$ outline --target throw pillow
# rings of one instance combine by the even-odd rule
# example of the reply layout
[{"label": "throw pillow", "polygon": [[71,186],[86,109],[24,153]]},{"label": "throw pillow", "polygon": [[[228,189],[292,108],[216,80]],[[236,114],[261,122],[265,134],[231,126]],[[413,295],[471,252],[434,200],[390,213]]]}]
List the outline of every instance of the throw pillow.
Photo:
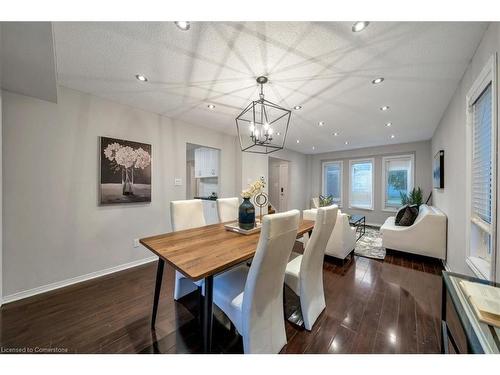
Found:
[{"label": "throw pillow", "polygon": [[409,205],[403,205],[397,212],[395,218],[395,225],[399,225],[399,223]]},{"label": "throw pillow", "polygon": [[319,198],[319,205],[320,207],[324,207],[329,206],[333,204],[333,197],[332,195],[324,196],[320,195]]},{"label": "throw pillow", "polygon": [[404,214],[399,223],[399,226],[409,226],[413,225],[413,224],[416,219],[418,215],[418,210],[414,207],[407,207]]}]

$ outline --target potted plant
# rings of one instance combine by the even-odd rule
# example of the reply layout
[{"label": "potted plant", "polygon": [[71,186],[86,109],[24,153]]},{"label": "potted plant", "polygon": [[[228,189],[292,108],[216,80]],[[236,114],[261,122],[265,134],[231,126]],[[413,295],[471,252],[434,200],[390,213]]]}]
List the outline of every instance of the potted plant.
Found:
[{"label": "potted plant", "polygon": [[400,192],[401,199],[401,203],[403,206],[406,205],[416,205],[418,208],[423,202],[423,195],[422,191],[420,187],[416,188],[413,188],[408,195],[407,195],[402,192]]}]

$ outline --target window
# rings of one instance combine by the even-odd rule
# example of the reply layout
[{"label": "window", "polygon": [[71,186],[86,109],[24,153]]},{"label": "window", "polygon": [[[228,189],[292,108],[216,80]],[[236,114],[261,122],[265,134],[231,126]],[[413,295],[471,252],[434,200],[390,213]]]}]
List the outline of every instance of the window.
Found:
[{"label": "window", "polygon": [[373,175],[374,163],[373,159],[366,159],[362,160],[350,160],[350,184],[349,206],[352,208],[368,209],[373,210]]},{"label": "window", "polygon": [[382,176],[383,198],[384,209],[389,210],[394,210],[401,206],[401,194],[407,195],[414,187],[414,155],[403,155],[399,156],[382,157]]},{"label": "window", "polygon": [[496,67],[496,59],[492,58],[489,64],[485,67],[467,95],[467,180],[468,198],[467,231],[467,263],[477,276],[490,280],[494,279],[495,269],[496,215],[496,135],[495,112],[496,94],[493,88],[496,87],[495,77]]},{"label": "window", "polygon": [[322,187],[322,194],[326,196],[331,195],[333,196],[333,202],[338,205],[342,207],[342,185],[343,165],[342,161],[335,161],[331,162],[323,162]]}]

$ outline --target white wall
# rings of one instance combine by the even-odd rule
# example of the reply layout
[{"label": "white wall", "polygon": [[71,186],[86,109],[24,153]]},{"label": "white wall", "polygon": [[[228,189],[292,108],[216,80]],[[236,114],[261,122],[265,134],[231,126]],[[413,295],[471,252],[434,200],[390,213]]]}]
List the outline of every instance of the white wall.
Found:
[{"label": "white wall", "polygon": [[[5,177],[3,181],[4,213],[3,231],[4,235],[4,297],[9,295],[151,257],[152,253],[142,248],[133,248],[133,239],[170,231],[169,200],[185,199],[186,163],[186,142],[217,148],[221,150],[221,171],[220,186],[221,196],[234,196],[237,192],[236,174],[238,157],[235,137],[218,133],[212,130],[184,123],[72,90],[60,87],[57,104],[10,93],[3,91],[3,157]],[[152,143],[152,203],[98,207],[98,136],[109,136],[143,142]],[[174,177],[182,177],[183,186],[174,186]]]},{"label": "white wall", "polygon": [[[286,163],[288,165],[289,163],[285,161],[273,157],[269,157],[268,162],[268,183],[269,203],[277,209],[279,209],[280,193],[279,189],[280,181],[279,170],[279,166]],[[272,188],[275,183],[276,189]]]},{"label": "white wall", "polygon": [[[367,223],[375,224],[379,225],[383,224],[387,217],[394,215],[393,212],[383,211],[382,192],[382,157],[392,155],[415,154],[415,187],[422,187],[424,203],[432,189],[432,168],[431,145],[430,141],[419,142],[391,145],[325,153],[317,154],[311,156],[310,166],[311,174],[311,185],[309,198],[316,197],[321,194],[322,186],[322,164],[324,161],[343,160],[343,176],[342,180],[343,188],[343,206],[342,210],[351,214],[360,214],[366,216]],[[349,209],[348,205],[349,199],[349,160],[359,158],[374,158],[374,210],[369,210]]]},{"label": "white wall", "polygon": [[[500,51],[500,24],[491,22],[486,32],[439,124],[432,138],[432,155],[442,148],[445,152],[445,189],[434,191],[434,204],[446,213],[448,217],[448,237],[447,264],[451,270],[461,273],[473,274],[465,262],[466,252],[465,238],[466,210],[464,203],[466,199],[465,178],[466,157],[465,153],[466,139],[466,95],[475,80],[493,53]],[[497,280],[500,280],[500,263],[497,267]]]}]

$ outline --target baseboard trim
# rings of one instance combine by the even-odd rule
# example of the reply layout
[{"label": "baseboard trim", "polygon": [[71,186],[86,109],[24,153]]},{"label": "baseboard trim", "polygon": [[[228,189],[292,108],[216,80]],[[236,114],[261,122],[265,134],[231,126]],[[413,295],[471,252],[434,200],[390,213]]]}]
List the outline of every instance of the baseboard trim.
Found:
[{"label": "baseboard trim", "polygon": [[113,267],[68,279],[31,289],[4,296],[0,302],[0,306],[16,301],[40,294],[44,293],[93,279],[117,272],[142,265],[151,262],[156,261],[159,257],[153,256]]}]

